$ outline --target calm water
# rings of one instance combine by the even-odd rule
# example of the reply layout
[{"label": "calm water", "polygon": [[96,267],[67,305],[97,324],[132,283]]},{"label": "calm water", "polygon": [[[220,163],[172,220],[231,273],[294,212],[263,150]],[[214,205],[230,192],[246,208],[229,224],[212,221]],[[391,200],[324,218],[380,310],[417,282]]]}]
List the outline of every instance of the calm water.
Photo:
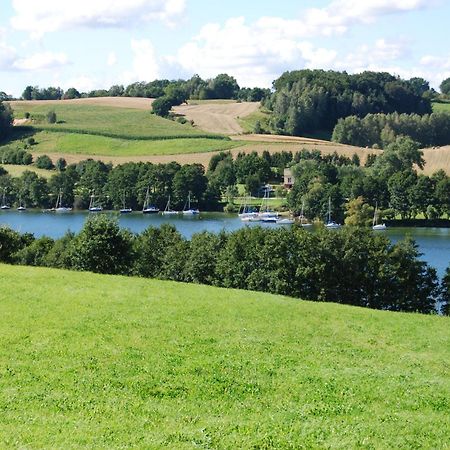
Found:
[{"label": "calm water", "polygon": [[[134,232],[141,232],[149,226],[157,227],[164,223],[172,223],[185,237],[190,238],[194,233],[205,230],[213,232],[218,232],[222,230],[231,231],[236,230],[244,226],[257,226],[278,227],[283,225],[254,223],[249,225],[242,223],[236,214],[212,213],[203,213],[198,217],[194,217],[151,215],[144,215],[139,212],[126,215],[119,215],[119,222],[121,226],[129,229]],[[19,212],[15,210],[0,211],[0,225],[6,225],[19,232],[29,232],[38,237],[45,235],[54,238],[58,238],[62,236],[69,230],[76,232],[80,231],[89,214],[85,212],[75,212],[63,214],[49,213],[44,213],[40,211],[33,211]],[[391,228],[384,232],[394,243],[409,234],[417,243],[423,255],[421,258],[437,269],[440,276],[444,273],[445,269],[450,263],[450,228]],[[117,213],[105,213],[116,217]]]}]

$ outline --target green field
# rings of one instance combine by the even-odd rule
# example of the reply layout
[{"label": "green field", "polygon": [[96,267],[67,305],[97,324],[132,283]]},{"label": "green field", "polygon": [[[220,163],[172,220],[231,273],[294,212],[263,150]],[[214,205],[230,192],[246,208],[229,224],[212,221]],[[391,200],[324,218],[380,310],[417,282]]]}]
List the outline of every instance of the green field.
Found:
[{"label": "green field", "polygon": [[270,117],[270,113],[263,111],[261,109],[245,117],[238,119],[238,122],[246,134],[247,133],[255,133],[255,128],[256,122],[259,121],[262,129],[267,131],[270,130],[269,121]]},{"label": "green field", "polygon": [[[226,150],[242,145],[238,142],[233,142],[224,137],[199,130],[188,124],[182,124],[153,115],[149,111],[87,104],[63,103],[59,104],[13,104],[15,118],[23,118],[25,112],[29,112],[33,120],[31,124],[16,129],[17,143],[25,136],[32,134],[37,143],[32,147],[32,152],[113,156],[146,156],[188,153],[196,153]],[[51,109],[56,112],[58,123],[51,125],[46,122],[46,115]],[[14,145],[14,141],[6,144]]]},{"label": "green field", "polygon": [[449,318],[382,312],[331,304],[305,302],[278,296],[169,282],[0,265],[2,296],[0,306],[0,448],[155,448],[186,449],[287,448],[445,448],[450,441]]},{"label": "green field", "polygon": [[45,178],[49,178],[57,172],[53,170],[40,169],[32,165],[16,165],[6,164],[2,166],[10,175],[14,177],[18,177],[22,175],[26,171],[32,171]]},{"label": "green field", "polygon": [[450,101],[447,103],[442,103],[434,102],[432,103],[432,107],[434,112],[449,112],[450,114]]},{"label": "green field", "polygon": [[243,144],[237,141],[200,138],[182,139],[146,140],[131,140],[84,134],[68,133],[55,133],[46,131],[42,131],[33,135],[37,143],[30,148],[31,152],[48,153],[75,154],[92,155],[115,156],[133,156],[170,155],[189,153],[199,153],[232,149]]},{"label": "green field", "polygon": [[[38,104],[32,105],[28,104],[22,105],[20,103],[14,104],[14,113],[16,117],[21,118],[27,110],[38,122],[33,122],[33,126],[38,129],[44,129],[52,131],[80,132],[130,139],[142,139],[162,137],[201,136],[209,134],[198,130],[187,124],[182,124],[150,114],[151,111],[83,104],[79,105],[71,103],[67,104]],[[51,125],[46,122],[46,114],[51,110],[55,110],[59,123]]]}]

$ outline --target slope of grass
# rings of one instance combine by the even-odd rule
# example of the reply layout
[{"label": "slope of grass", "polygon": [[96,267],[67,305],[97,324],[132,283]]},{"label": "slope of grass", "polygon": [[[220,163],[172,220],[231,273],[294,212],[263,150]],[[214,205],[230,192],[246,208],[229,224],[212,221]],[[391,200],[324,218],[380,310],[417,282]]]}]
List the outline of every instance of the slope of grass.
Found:
[{"label": "slope of grass", "polygon": [[445,103],[438,102],[434,102],[432,103],[432,107],[434,112],[446,112],[450,113],[450,101]]},{"label": "slope of grass", "polygon": [[18,177],[22,175],[26,171],[31,171],[45,178],[49,178],[57,172],[53,170],[40,169],[32,165],[14,165],[6,164],[2,166],[10,175],[14,177]]},{"label": "slope of grass", "polygon": [[[22,118],[25,112],[30,112],[31,116],[35,119],[32,123],[34,128],[51,131],[86,133],[130,139],[136,139],[171,138],[209,135],[204,132],[196,129],[187,124],[182,124],[153,115],[149,111],[93,105],[77,104],[60,102],[62,104],[51,105],[43,104],[23,105],[19,103],[13,103],[15,117]],[[46,114],[51,110],[55,110],[57,117],[58,123],[51,125],[46,122]]]},{"label": "slope of grass", "polygon": [[238,122],[242,128],[246,133],[255,133],[255,124],[259,121],[262,129],[266,131],[270,130],[269,121],[270,117],[270,113],[260,109],[259,110],[247,116],[238,118]]},{"label": "slope of grass", "polygon": [[156,281],[0,265],[2,292],[0,310],[0,446],[7,448],[242,448],[444,448],[450,441],[449,413],[450,385],[448,374],[450,357],[448,318],[379,312],[329,304],[316,304],[270,295]]},{"label": "slope of grass", "polygon": [[92,135],[69,133],[54,133],[45,131],[41,131],[34,136],[36,144],[32,146],[32,151],[42,153],[80,154],[85,155],[122,156],[173,155],[187,153],[198,153],[225,150],[243,145],[239,142],[235,142],[227,140],[208,139],[204,138],[181,139],[147,140],[131,140]]}]

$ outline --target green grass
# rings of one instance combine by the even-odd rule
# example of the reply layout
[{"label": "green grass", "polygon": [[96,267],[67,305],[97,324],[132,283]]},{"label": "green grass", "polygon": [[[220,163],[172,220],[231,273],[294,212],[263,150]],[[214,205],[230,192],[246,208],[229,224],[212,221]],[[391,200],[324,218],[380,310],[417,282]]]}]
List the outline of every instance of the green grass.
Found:
[{"label": "green grass", "polygon": [[450,440],[449,318],[389,313],[322,303],[310,303],[272,295],[166,282],[0,265],[2,292],[0,309],[0,448],[160,448],[181,449],[204,448],[224,449],[247,448],[445,448]]},{"label": "green grass", "polygon": [[446,112],[450,113],[450,102],[446,103],[434,102],[432,104],[433,112]]},{"label": "green grass", "polygon": [[[153,115],[147,111],[92,105],[62,104],[52,105],[27,105],[15,104],[14,113],[17,118],[23,117],[25,112],[30,112],[34,120],[33,125],[15,128],[17,138],[7,145],[13,145],[32,133],[37,143],[33,148],[33,152],[50,153],[97,155],[104,156],[146,156],[217,151],[230,149],[242,145],[238,142],[232,142],[227,138],[198,130],[187,124],[182,124]],[[55,110],[59,123],[52,125],[46,123],[45,116],[49,110]]]},{"label": "green grass", "polygon": [[53,170],[40,169],[32,165],[15,165],[5,164],[2,166],[12,177],[18,177],[22,175],[26,171],[32,171],[45,178],[49,178],[57,172]]},{"label": "green grass", "polygon": [[239,141],[208,139],[203,138],[185,139],[147,140],[130,140],[83,134],[65,133],[55,133],[42,131],[33,136],[38,144],[32,146],[32,151],[42,153],[80,154],[91,155],[116,156],[138,156],[208,152],[231,149],[242,145]]},{"label": "green grass", "polygon": [[[212,135],[196,129],[187,124],[182,124],[150,114],[150,111],[93,105],[85,105],[67,104],[48,105],[25,105],[17,104],[14,108],[15,117],[22,117],[26,111],[39,120],[32,125],[38,129],[42,129],[52,131],[77,132],[131,139],[146,139],[188,136],[201,136]],[[51,125],[46,122],[46,113],[51,110],[55,111],[59,123]]]},{"label": "green grass", "polygon": [[259,121],[261,125],[262,129],[267,131],[270,130],[269,121],[270,117],[270,113],[260,109],[242,118],[239,118],[238,121],[239,125],[241,126],[245,133],[255,133],[255,128],[256,122]]}]

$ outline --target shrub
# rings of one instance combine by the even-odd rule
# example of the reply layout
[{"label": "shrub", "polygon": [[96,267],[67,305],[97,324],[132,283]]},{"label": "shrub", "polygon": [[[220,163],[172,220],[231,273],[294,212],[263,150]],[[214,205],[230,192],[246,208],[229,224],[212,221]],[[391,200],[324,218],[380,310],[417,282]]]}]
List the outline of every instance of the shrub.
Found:
[{"label": "shrub", "polygon": [[57,117],[55,111],[49,111],[47,114],[47,122],[50,124],[55,124],[57,121]]},{"label": "shrub", "polygon": [[36,167],[43,169],[50,170],[54,168],[54,166],[52,160],[46,155],[40,155],[36,160]]}]

